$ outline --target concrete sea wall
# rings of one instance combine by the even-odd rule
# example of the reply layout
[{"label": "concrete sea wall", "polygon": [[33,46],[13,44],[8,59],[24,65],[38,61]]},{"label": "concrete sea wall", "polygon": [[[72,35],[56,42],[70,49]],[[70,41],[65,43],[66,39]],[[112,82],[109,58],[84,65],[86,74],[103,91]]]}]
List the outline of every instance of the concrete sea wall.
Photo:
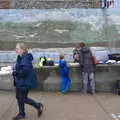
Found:
[{"label": "concrete sea wall", "polygon": [[[96,91],[99,92],[114,92],[115,90],[116,79],[117,80],[119,80],[120,78],[120,65],[97,65],[95,69],[95,73]],[[59,72],[59,68],[56,66],[52,66],[54,67],[43,67],[39,69],[36,69],[38,81],[38,86],[37,90],[40,91],[59,91],[60,87],[60,81]],[[78,65],[73,65],[75,66],[70,65],[70,76],[72,81],[71,90],[72,91],[81,91],[82,87],[82,78],[80,74],[80,69]],[[12,77],[11,75],[7,75],[3,76],[0,76],[0,89],[3,90],[14,90],[13,84]]]}]

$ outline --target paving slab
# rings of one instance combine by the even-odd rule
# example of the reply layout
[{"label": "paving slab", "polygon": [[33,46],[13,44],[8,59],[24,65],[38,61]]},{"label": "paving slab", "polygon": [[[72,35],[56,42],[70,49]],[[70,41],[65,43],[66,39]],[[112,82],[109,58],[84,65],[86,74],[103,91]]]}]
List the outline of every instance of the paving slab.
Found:
[{"label": "paving slab", "polygon": [[[95,95],[90,95],[86,94],[86,95],[79,93],[71,93],[64,95],[59,93],[39,92],[30,92],[29,97],[33,98],[38,101],[41,101],[44,105],[44,111],[41,117],[39,118],[37,118],[37,112],[33,107],[26,105],[25,105],[27,116],[27,118],[23,120],[120,120],[120,96],[114,94],[106,93],[99,93]],[[0,120],[11,120],[14,115],[16,115],[18,110],[16,102],[15,93],[13,92],[7,92],[0,91]]]}]

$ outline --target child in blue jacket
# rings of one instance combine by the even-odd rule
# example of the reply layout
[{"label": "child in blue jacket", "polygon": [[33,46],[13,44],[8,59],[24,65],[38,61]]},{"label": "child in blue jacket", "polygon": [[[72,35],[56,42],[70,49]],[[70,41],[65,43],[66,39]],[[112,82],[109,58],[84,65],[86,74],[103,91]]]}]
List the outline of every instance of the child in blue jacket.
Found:
[{"label": "child in blue jacket", "polygon": [[62,53],[59,58],[60,59],[59,62],[60,73],[61,81],[61,91],[60,89],[61,93],[66,93],[69,89],[71,84],[71,80],[69,76],[69,69],[67,65],[67,63],[64,59],[64,55]]}]

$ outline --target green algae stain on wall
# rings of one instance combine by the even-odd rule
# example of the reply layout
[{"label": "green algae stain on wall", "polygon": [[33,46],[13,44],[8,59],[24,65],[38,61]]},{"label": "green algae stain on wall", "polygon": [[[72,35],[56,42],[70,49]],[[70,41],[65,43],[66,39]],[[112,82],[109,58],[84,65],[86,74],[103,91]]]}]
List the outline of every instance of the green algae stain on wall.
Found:
[{"label": "green algae stain on wall", "polygon": [[[9,11],[11,12],[3,11],[4,14],[0,14],[0,19],[1,17],[0,24],[0,40],[3,41],[23,41],[30,42],[49,43],[47,42],[54,43],[76,43],[82,41],[89,43],[96,43],[103,42],[118,41],[120,36],[120,21],[119,23],[120,17],[120,12],[116,12],[114,9],[111,13],[111,11],[104,11],[97,9],[85,9],[87,10],[79,9],[61,9],[63,10],[57,9],[59,10],[43,10],[45,11],[39,10],[19,10],[17,11],[13,10]],[[103,12],[108,12],[107,16],[103,16]]]}]

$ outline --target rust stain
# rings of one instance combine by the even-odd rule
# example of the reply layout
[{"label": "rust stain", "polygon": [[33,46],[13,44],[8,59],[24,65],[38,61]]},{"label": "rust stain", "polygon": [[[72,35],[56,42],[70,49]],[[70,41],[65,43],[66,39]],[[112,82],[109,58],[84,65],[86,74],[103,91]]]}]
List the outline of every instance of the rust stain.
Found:
[{"label": "rust stain", "polygon": [[12,5],[12,1],[10,0],[0,0],[0,9],[8,9],[12,8],[11,3]]}]

